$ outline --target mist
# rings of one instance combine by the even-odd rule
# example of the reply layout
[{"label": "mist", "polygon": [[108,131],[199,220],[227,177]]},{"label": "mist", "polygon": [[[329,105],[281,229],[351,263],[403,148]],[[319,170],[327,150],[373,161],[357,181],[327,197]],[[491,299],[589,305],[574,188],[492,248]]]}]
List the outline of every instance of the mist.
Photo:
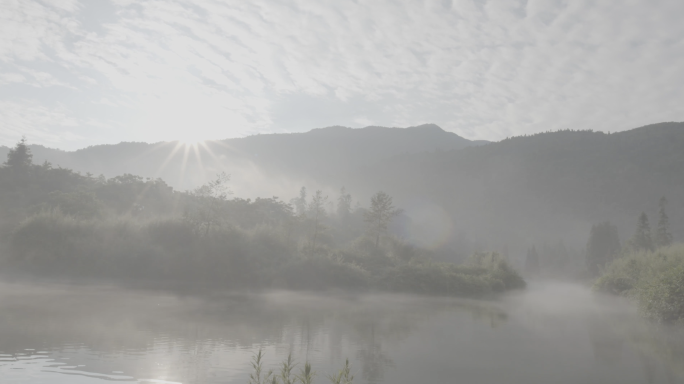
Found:
[{"label": "mist", "polygon": [[332,384],[511,383],[684,384],[684,115],[682,79],[684,59],[684,2],[671,0],[612,2],[449,0],[319,2],[307,0],[172,0],[0,0],[0,384],[100,384],[111,381],[145,384]]},{"label": "mist", "polygon": [[[0,374],[14,382],[30,371],[38,383],[77,369],[87,383],[108,379],[195,383],[214,382],[325,382],[411,383],[423,380],[450,381],[456,376],[468,382],[678,382],[681,378],[682,314],[677,291],[684,251],[680,244],[683,178],[675,165],[683,161],[684,125],[669,122],[613,134],[589,131],[558,131],[488,143],[467,141],[432,124],[409,128],[325,128],[302,134],[264,135],[214,142],[104,145],[68,152],[37,146],[24,139],[3,151],[7,159],[0,171],[2,309],[9,315],[0,327],[4,350]],[[445,363],[445,356],[462,356],[456,365]],[[438,335],[443,332],[456,335],[449,343]],[[107,340],[97,336],[107,328]],[[145,357],[131,361],[129,353]]]}]

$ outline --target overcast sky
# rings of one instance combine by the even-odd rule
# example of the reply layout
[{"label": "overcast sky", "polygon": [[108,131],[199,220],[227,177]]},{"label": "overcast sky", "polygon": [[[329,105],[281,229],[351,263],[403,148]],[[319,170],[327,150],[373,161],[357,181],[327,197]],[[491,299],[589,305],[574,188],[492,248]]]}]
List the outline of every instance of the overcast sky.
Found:
[{"label": "overcast sky", "polygon": [[218,139],[273,132],[295,132],[335,125],[358,127],[374,125],[403,127],[431,122],[469,139],[499,140],[509,136],[566,128],[616,131],[663,121],[684,121],[684,0],[542,0],[446,0],[424,1],[371,0],[163,0],[0,0],[0,144],[12,144],[23,134],[32,142],[67,149],[124,141],[145,141]]}]

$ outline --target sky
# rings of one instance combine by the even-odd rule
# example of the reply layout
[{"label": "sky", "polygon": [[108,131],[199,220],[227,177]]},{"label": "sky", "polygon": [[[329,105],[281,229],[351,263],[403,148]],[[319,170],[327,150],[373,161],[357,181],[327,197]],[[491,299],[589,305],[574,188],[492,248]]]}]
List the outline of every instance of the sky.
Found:
[{"label": "sky", "polygon": [[400,127],[431,123],[469,139],[499,140],[512,136],[569,128],[618,131],[664,121],[684,121],[684,0],[429,0],[291,0],[0,0],[0,145],[12,145],[24,134],[30,142],[67,150],[120,141],[149,141],[223,139],[265,133],[303,132],[315,128],[338,125],[354,127],[373,125]]}]

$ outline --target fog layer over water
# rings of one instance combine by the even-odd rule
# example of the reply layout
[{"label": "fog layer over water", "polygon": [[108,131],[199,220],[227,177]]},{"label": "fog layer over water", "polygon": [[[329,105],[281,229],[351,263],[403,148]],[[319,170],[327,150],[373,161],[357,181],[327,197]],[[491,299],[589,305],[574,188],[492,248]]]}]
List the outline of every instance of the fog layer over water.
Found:
[{"label": "fog layer over water", "polygon": [[579,285],[555,283],[533,283],[527,291],[488,301],[393,295],[318,295],[286,292],[218,296],[211,298],[180,297],[167,294],[134,292],[110,288],[3,285],[0,297],[0,375],[5,383],[97,383],[114,380],[126,382],[221,383],[247,383],[251,356],[261,348],[266,352],[267,368],[274,368],[291,351],[299,363],[309,359],[318,373],[316,382],[322,383],[349,358],[358,383],[382,383],[458,382],[470,383],[680,383],[684,358],[681,335],[671,330],[654,328],[641,321],[630,305],[615,298],[599,297]]}]

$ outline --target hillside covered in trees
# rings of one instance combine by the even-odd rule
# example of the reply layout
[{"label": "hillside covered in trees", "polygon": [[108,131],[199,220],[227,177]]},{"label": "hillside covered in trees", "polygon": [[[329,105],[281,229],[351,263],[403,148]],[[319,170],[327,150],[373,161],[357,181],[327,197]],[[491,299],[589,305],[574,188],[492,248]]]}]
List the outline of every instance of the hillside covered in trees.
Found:
[{"label": "hillside covered in trees", "polygon": [[403,210],[388,230],[408,243],[427,249],[442,260],[461,262],[475,252],[495,251],[510,258],[518,267],[523,267],[526,256],[533,247],[538,254],[541,270],[569,269],[575,272],[585,267],[585,251],[592,226],[610,221],[622,240],[630,237],[642,212],[653,218],[657,215],[659,199],[667,198],[673,236],[676,240],[684,237],[684,198],[684,123],[662,123],[613,134],[586,130],[568,130],[511,138],[495,143],[470,142],[433,125],[401,129],[373,127],[355,130],[339,127],[321,129],[301,134],[273,134],[192,145],[127,143],[93,147],[74,152],[61,152],[32,146],[36,164],[46,160],[82,172],[112,178],[120,174],[129,173],[155,179],[160,175],[174,187],[180,184],[197,188],[219,172],[230,174],[234,196],[245,198],[278,195],[288,204],[303,184],[335,199],[342,185],[355,197],[352,206],[368,200],[379,190],[385,190]]},{"label": "hillside covered in trees", "polygon": [[643,212],[652,218],[657,216],[659,200],[664,196],[668,201],[668,208],[674,238],[681,241],[684,232],[684,123],[663,123],[618,133],[567,130],[512,138],[495,143],[453,151],[408,155],[394,158],[365,169],[357,184],[368,186],[368,192],[380,184],[405,206],[409,216],[420,209],[411,206],[428,206],[451,227],[445,237],[445,247],[458,250],[465,256],[473,249],[505,249],[522,260],[527,249],[536,244],[538,251],[546,244],[549,248],[561,242],[579,254],[584,250],[592,225],[611,220],[623,240],[631,236],[636,226],[636,218]]},{"label": "hillside covered in trees", "polygon": [[[111,177],[129,173],[144,177],[161,178],[178,190],[193,189],[211,180],[217,173],[228,172],[237,183],[234,187],[239,195],[265,195],[280,187],[274,178],[288,185],[316,184],[319,175],[345,175],[357,169],[397,155],[438,150],[455,150],[470,146],[483,145],[486,141],[470,141],[450,132],[445,131],[432,123],[420,126],[405,128],[368,127],[360,129],[333,127],[317,129],[304,133],[278,134],[263,134],[241,138],[188,144],[179,142],[143,143],[124,143],[94,146],[71,152],[48,148],[38,145],[30,145],[36,164],[48,161],[55,165],[86,173]],[[0,147],[0,157],[5,158],[9,147]]]},{"label": "hillside covered in trees", "polygon": [[310,193],[302,186],[298,197],[287,204],[277,197],[250,199],[232,198],[230,178],[226,173],[218,174],[215,179],[189,192],[176,191],[160,179],[148,179],[128,174],[110,178],[82,174],[47,163],[35,165],[29,148],[23,140],[8,152],[7,160],[0,170],[0,271],[8,278],[28,277],[62,281],[96,282],[196,290],[239,289],[313,289],[380,290],[460,296],[480,296],[525,287],[523,279],[496,253],[476,253],[463,265],[433,262],[429,250],[417,247],[391,234],[388,227],[400,211],[386,192],[375,192],[368,207],[352,206],[352,196],[343,189],[333,200],[319,190]]}]

